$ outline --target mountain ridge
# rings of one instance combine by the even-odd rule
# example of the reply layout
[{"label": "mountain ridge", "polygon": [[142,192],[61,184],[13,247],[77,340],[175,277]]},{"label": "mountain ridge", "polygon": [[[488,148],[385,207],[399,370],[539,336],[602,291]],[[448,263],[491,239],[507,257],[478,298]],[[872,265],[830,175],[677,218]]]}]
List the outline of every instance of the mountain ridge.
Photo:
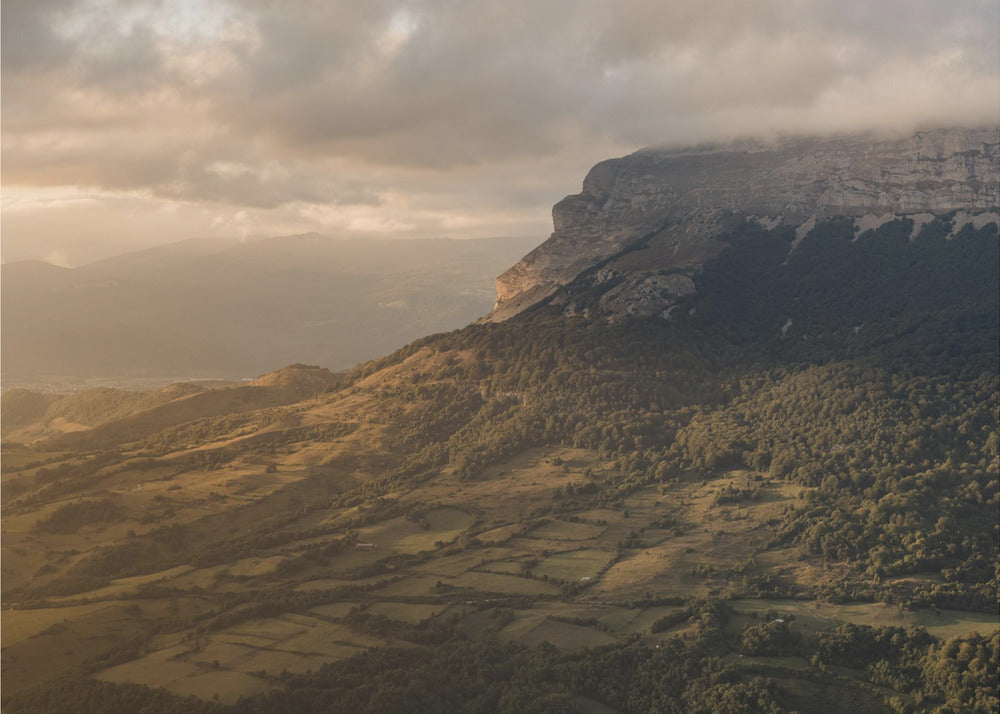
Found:
[{"label": "mountain ridge", "polygon": [[[502,321],[548,297],[589,268],[637,245],[648,245],[675,258],[657,263],[657,271],[686,271],[688,277],[724,249],[714,239],[740,220],[757,219],[768,227],[783,225],[797,228],[799,241],[820,221],[837,216],[855,217],[857,231],[869,230],[898,217],[911,217],[919,225],[947,213],[988,214],[988,220],[1000,220],[1000,127],[972,129],[934,129],[903,138],[882,138],[869,134],[822,139],[786,139],[769,145],[758,142],[669,150],[652,148],[596,164],[584,179],[582,192],[563,199],[553,207],[553,234],[497,278],[497,301],[485,321]],[[687,292],[693,288],[685,282],[672,288]]]}]

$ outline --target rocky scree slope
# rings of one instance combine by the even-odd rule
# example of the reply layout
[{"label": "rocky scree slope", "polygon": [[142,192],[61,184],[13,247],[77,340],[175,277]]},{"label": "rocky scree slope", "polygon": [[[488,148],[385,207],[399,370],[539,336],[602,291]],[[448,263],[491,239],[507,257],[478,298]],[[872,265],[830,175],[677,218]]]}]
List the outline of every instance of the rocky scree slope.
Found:
[{"label": "rocky scree slope", "polygon": [[597,164],[585,178],[582,193],[565,198],[553,207],[554,234],[497,279],[497,302],[485,321],[501,322],[545,299],[587,270],[596,282],[616,282],[602,297],[601,308],[611,316],[659,314],[669,319],[672,306],[697,290],[694,275],[727,247],[718,237],[742,221],[755,220],[766,228],[794,227],[797,232],[790,251],[821,221],[837,216],[853,217],[856,236],[902,216],[913,220],[913,235],[938,216],[951,215],[954,233],[970,222],[977,229],[1000,218],[1000,126],[974,129],[956,128],[924,131],[902,139],[861,135],[820,139],[792,138],[772,144],[746,143],[675,150],[649,149]]}]

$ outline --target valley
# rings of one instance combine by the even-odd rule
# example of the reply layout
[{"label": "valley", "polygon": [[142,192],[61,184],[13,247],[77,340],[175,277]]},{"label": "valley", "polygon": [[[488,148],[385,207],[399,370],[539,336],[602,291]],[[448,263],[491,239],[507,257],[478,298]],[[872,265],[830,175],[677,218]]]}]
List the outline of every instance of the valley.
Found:
[{"label": "valley", "polygon": [[[636,491],[611,506],[567,510],[563,494],[622,477],[615,464],[586,449],[534,449],[491,467],[474,482],[444,476],[425,488],[385,496],[393,503],[382,518],[356,506],[311,505],[270,533],[275,543],[219,565],[184,564],[144,574],[110,579],[107,585],[34,603],[4,603],[5,675],[16,689],[33,685],[42,662],[48,675],[84,666],[100,681],[146,685],[226,703],[281,687],[281,673],[303,673],[371,647],[413,647],[411,629],[451,626],[474,637],[494,628],[499,641],[531,646],[547,642],[570,651],[636,640],[652,647],[693,630],[682,605],[710,597],[729,603],[734,613],[728,626],[734,635],[769,611],[793,619],[798,630],[810,637],[844,624],[923,628],[940,639],[990,633],[1000,625],[996,615],[950,610],[914,611],[897,604],[836,603],[818,596],[839,574],[802,547],[767,549],[771,522],[799,504],[809,489],[746,470],[686,473],[665,484]],[[51,559],[25,558],[30,552],[61,553],[82,542],[94,549],[125,544],[167,524],[200,533],[225,533],[222,523],[252,522],[255,503],[270,503],[296,483],[301,504],[309,481],[336,481],[302,467],[307,455],[294,446],[274,456],[275,470],[247,465],[185,475],[125,462],[110,476],[68,502],[112,495],[128,512],[145,515],[109,525],[84,525],[69,538],[38,532],[35,510],[5,522],[4,581],[28,580],[43,592],[53,577],[38,574]],[[748,599],[754,579],[767,573],[800,599]],[[728,503],[720,495],[749,486],[757,490],[752,501]],[[123,640],[131,643],[134,659],[102,668],[125,654],[115,651]],[[273,593],[284,593],[290,608],[273,605]],[[94,634],[108,652],[95,659]],[[85,638],[92,646],[58,652]],[[252,604],[263,593],[271,593],[263,609]],[[171,514],[148,523],[155,509]],[[28,479],[29,469],[13,473]]]},{"label": "valley", "polygon": [[[384,357],[338,372],[297,363],[237,384],[180,384],[144,392],[107,388],[57,395],[10,389],[3,394],[2,515],[3,698],[7,711],[282,712],[494,711],[499,712],[994,712],[1000,623],[996,613],[998,545],[998,228],[995,220],[944,210],[924,222],[902,213],[865,229],[857,217],[833,214],[797,226],[728,215],[712,238],[719,249],[680,269],[660,232],[626,246],[542,296],[532,289],[477,324],[419,339]],[[632,290],[639,283],[661,287],[661,293]]]},{"label": "valley", "polygon": [[730,0],[589,2],[78,0],[0,0],[0,714],[1000,714],[1000,0],[734,2]]}]

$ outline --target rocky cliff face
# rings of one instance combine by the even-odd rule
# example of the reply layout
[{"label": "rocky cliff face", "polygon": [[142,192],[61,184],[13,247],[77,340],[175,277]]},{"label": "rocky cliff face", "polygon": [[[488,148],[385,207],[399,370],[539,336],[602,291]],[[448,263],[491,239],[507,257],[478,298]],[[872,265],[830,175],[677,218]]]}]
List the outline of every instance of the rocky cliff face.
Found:
[{"label": "rocky cliff face", "polygon": [[[554,232],[551,237],[497,279],[497,304],[486,320],[502,321],[541,301],[588,269],[597,283],[617,278],[620,283],[602,297],[602,307],[614,314],[668,314],[672,299],[696,290],[691,278],[702,264],[718,255],[726,246],[715,238],[739,220],[754,219],[768,227],[783,224],[796,227],[799,240],[819,221],[832,216],[852,216],[859,233],[903,215],[914,219],[914,231],[937,215],[956,212],[956,229],[968,221],[978,225],[1000,218],[1000,127],[976,129],[943,129],[921,132],[906,138],[882,138],[866,135],[820,139],[791,139],[772,144],[749,143],[678,150],[644,150],[623,158],[602,162],[589,171],[581,193],[564,199],[553,207]],[[643,250],[622,252],[641,244]]]}]

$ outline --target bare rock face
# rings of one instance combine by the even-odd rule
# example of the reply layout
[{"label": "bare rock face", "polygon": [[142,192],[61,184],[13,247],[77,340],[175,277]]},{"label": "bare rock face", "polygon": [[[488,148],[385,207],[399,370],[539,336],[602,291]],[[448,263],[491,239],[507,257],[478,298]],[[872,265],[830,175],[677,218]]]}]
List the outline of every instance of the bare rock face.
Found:
[{"label": "bare rock face", "polygon": [[[748,143],[677,150],[650,149],[596,165],[585,178],[582,193],[562,199],[553,209],[553,235],[497,279],[497,302],[487,321],[503,321],[547,297],[585,271],[598,267],[597,280],[617,278],[621,283],[603,297],[601,306],[616,314],[669,314],[670,297],[693,289],[688,276],[726,247],[715,238],[737,221],[753,218],[770,228],[782,223],[797,227],[801,240],[818,220],[840,215],[855,217],[856,231],[865,231],[900,216],[911,216],[917,228],[937,215],[959,211],[961,219],[979,223],[1000,205],[1000,127],[929,130],[904,138],[883,138],[867,135],[818,139],[789,139],[774,144]],[[622,254],[623,250],[642,243],[646,250]],[[661,280],[674,271],[680,274],[668,281]]]}]

